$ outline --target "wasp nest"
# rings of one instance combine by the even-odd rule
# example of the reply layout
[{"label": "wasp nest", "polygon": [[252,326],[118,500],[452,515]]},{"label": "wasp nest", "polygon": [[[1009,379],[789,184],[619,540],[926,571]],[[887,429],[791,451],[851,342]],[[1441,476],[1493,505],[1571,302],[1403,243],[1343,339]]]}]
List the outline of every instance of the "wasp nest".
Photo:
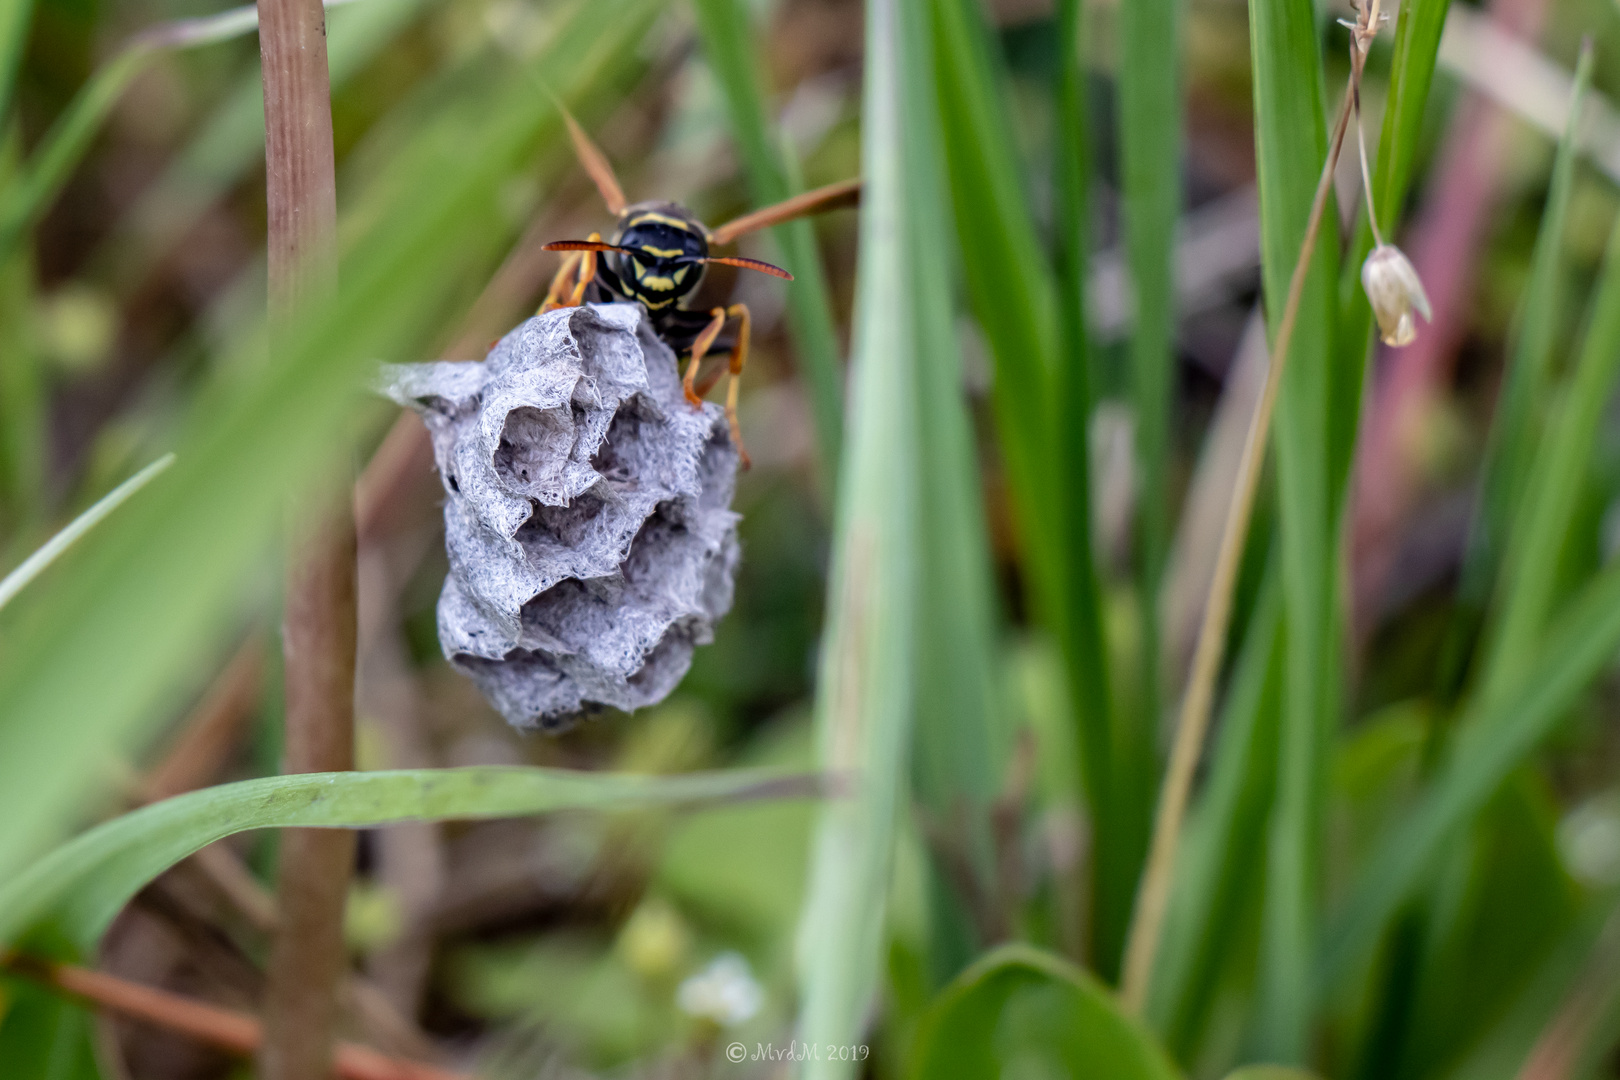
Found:
[{"label": "wasp nest", "polygon": [[695,646],[711,641],[713,624],[730,608],[739,549],[731,504],[738,461],[721,408],[693,409],[683,397],[674,354],[652,333],[635,304],[607,304],[563,309],[530,319],[506,335],[481,363],[445,362],[387,367],[384,392],[423,414],[446,492],[445,523],[450,570],[437,605],[442,651],[514,725],[559,731],[579,714],[603,705],[629,710],[661,701],[687,672]]}]

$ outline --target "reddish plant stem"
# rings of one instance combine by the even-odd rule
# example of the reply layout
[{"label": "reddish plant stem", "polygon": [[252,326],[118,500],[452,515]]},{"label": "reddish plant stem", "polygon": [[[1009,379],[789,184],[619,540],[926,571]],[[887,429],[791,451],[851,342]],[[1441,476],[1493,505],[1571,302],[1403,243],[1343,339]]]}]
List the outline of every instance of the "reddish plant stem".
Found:
[{"label": "reddish plant stem", "polygon": [[[201,1042],[244,1056],[251,1056],[263,1045],[263,1025],[252,1016],[89,969],[16,958],[5,962],[7,968],[97,1007],[190,1036]],[[465,1075],[426,1064],[390,1057],[364,1045],[342,1042],[329,1055],[329,1070],[342,1080],[468,1080]]]},{"label": "reddish plant stem", "polygon": [[[262,1080],[320,1080],[328,1075],[340,986],[348,965],[341,924],[355,850],[355,833],[349,830],[289,829],[282,834],[278,881],[280,920],[270,959],[265,1004],[266,1037],[258,1058]],[[290,772],[340,771],[353,768],[353,696],[356,645],[355,544],[352,518],[336,514],[295,555],[289,571],[284,628],[286,683],[285,769]]]},{"label": "reddish plant stem", "polygon": [[[269,300],[272,318],[283,333],[291,319],[331,297],[336,281],[336,215],[334,159],[324,13],[320,0],[259,0],[260,42],[265,99]],[[283,627],[286,673],[285,769],[290,772],[339,771],[353,767],[353,703],[356,641],[355,528],[347,483],[331,506],[293,521]],[[278,873],[279,925],[271,953],[265,1002],[265,1036],[258,1050],[262,1080],[321,1080],[330,1075],[340,983],[347,967],[341,919],[354,857],[355,834],[345,830],[287,830],[283,835]]]}]

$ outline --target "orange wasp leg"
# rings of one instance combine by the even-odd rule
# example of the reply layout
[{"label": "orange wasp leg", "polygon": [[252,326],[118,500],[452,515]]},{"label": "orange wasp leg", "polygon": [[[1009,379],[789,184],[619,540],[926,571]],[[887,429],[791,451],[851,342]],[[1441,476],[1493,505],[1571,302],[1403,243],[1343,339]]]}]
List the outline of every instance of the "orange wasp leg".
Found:
[{"label": "orange wasp leg", "polygon": [[[695,407],[701,406],[701,394],[693,385],[701,361],[713,344],[728,319],[735,318],[739,324],[736,340],[732,348],[728,372],[730,376],[725,407],[725,411],[733,442],[737,449],[744,469],[749,468],[751,463],[742,439],[737,413],[737,405],[740,376],[746,364],[749,350],[751,322],[749,310],[745,304],[738,303],[726,308],[717,307],[711,311],[711,320],[694,342],[689,363],[683,381],[683,390],[688,401]],[[713,380],[708,380],[703,388],[705,392],[712,386]]]},{"label": "orange wasp leg", "polygon": [[[566,255],[539,309],[538,315],[565,307],[580,306],[583,302],[585,291],[595,276],[597,253],[592,251],[574,251]],[[601,242],[601,235],[594,231],[588,238],[589,242]]]}]

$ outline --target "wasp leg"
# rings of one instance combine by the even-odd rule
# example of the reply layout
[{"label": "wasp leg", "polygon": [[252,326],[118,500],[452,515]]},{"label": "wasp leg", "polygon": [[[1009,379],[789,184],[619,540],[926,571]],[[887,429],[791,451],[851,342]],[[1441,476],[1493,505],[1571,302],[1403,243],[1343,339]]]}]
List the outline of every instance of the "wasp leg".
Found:
[{"label": "wasp leg", "polygon": [[746,305],[739,303],[726,308],[713,308],[711,320],[694,341],[689,362],[683,381],[683,387],[687,400],[696,407],[701,404],[701,396],[713,385],[714,379],[708,380],[700,391],[694,384],[699,365],[728,320],[735,318],[739,324],[735,340],[732,346],[728,371],[730,376],[725,407],[725,411],[733,442],[737,449],[744,469],[750,468],[750,460],[743,443],[737,413],[739,379],[747,360],[750,335],[750,313]]},{"label": "wasp leg", "polygon": [[[537,313],[542,314],[561,308],[581,305],[587,288],[597,273],[597,254],[586,250],[568,253],[553,280],[547,294]],[[600,233],[594,232],[587,237],[589,242],[600,242]]]},{"label": "wasp leg", "polygon": [[711,320],[699,333],[691,345],[690,358],[683,380],[683,389],[686,399],[694,408],[701,407],[702,397],[693,385],[701,362],[724,326],[728,313],[726,308],[715,307],[711,313]]},{"label": "wasp leg", "polygon": [[752,466],[743,442],[737,412],[740,377],[747,360],[750,338],[750,313],[746,304],[738,303],[727,308],[727,314],[737,319],[739,324],[731,355],[729,370],[730,380],[728,385],[725,410],[733,442],[739,454],[741,467],[746,470]]},{"label": "wasp leg", "polygon": [[[598,254],[593,251],[581,252],[582,257],[576,285],[570,299],[569,306],[579,306],[583,303],[585,291],[596,275]],[[597,232],[591,232],[587,239],[591,242],[600,242],[602,236]]]},{"label": "wasp leg", "polygon": [[573,279],[584,252],[571,252],[565,256],[559,269],[554,276],[547,294],[536,314],[543,314],[569,305],[564,302],[564,297],[569,296],[574,288]]}]

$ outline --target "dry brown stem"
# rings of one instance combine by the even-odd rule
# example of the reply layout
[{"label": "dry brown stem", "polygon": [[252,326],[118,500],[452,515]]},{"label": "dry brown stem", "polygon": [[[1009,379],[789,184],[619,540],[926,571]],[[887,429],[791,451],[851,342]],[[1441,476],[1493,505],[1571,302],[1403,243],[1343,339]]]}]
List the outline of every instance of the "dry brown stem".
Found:
[{"label": "dry brown stem", "polygon": [[[324,14],[320,0],[259,0],[260,40],[265,105],[270,311],[281,323],[331,295],[336,279],[336,211],[334,158]],[[325,513],[305,514],[292,524],[299,539],[290,549],[283,634],[286,663],[285,768],[291,772],[342,771],[353,765],[353,702],[356,636],[354,523],[347,484]],[[339,984],[348,964],[342,936],[342,918],[353,861],[355,834],[342,830],[288,830],[283,834],[278,875],[279,925],[270,960],[259,1071],[264,1080],[321,1080],[330,1075]]]}]

